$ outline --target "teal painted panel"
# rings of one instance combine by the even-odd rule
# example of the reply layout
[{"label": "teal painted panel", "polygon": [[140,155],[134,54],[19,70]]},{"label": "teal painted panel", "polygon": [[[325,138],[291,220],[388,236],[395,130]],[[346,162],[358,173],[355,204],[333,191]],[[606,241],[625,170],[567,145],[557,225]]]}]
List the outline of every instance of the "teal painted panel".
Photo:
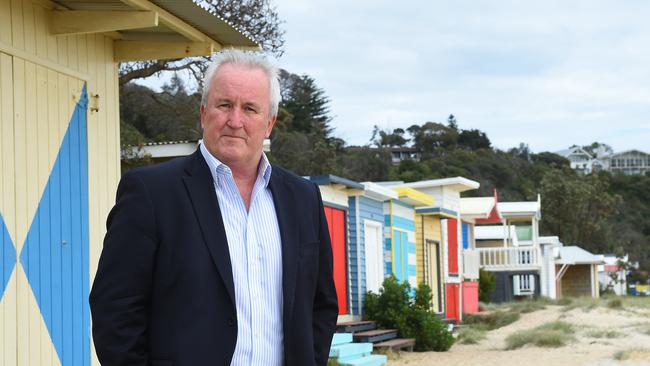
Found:
[{"label": "teal painted panel", "polygon": [[334,358],[342,359],[349,358],[352,356],[356,356],[371,353],[373,349],[373,343],[348,343],[346,344],[336,345],[331,347],[329,357]]},{"label": "teal painted panel", "polygon": [[15,248],[7,229],[2,215],[0,215],[0,300],[2,300],[3,295],[14,268],[16,263],[16,253]]},{"label": "teal painted panel", "polygon": [[353,360],[344,361],[339,364],[342,366],[381,366],[387,363],[387,355],[370,355],[365,357]]},{"label": "teal painted panel", "polygon": [[87,96],[85,86],[82,95],[74,111],[29,231],[19,259],[22,264],[62,366],[81,365],[90,365],[90,321],[88,301],[89,289],[89,261],[87,139]]},{"label": "teal painted panel", "polygon": [[353,341],[353,337],[352,333],[334,333],[331,344],[332,346],[350,343]]},{"label": "teal painted panel", "polygon": [[413,220],[411,218],[411,220],[397,216],[393,216],[393,227],[396,228],[408,231],[415,232],[415,224]]}]

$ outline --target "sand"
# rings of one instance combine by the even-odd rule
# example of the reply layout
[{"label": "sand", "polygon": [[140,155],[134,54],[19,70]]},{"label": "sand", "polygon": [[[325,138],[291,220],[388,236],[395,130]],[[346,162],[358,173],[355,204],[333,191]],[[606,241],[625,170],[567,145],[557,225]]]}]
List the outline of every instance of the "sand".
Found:
[{"label": "sand", "polygon": [[[427,365],[466,366],[475,365],[486,366],[571,366],[650,365],[650,336],[642,332],[650,325],[650,308],[640,308],[610,309],[606,307],[599,307],[591,309],[579,308],[568,311],[561,306],[549,305],[545,309],[522,315],[518,321],[505,327],[488,332],[486,339],[475,345],[464,345],[457,343],[447,352],[402,352],[394,359],[389,361],[387,366],[423,366]],[[576,341],[560,348],[542,348],[531,346],[509,351],[504,350],[506,336],[516,331],[529,329],[554,320],[560,320],[574,324],[576,328]],[[596,331],[611,331],[613,330],[621,334],[615,338],[596,338],[590,334]],[[615,360],[614,355],[620,351],[628,351],[626,360]]]}]

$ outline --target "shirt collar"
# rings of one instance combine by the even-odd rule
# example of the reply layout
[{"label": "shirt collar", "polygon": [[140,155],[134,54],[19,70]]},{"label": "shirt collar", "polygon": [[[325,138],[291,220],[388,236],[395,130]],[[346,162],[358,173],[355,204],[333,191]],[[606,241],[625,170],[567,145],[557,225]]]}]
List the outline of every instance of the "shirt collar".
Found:
[{"label": "shirt collar", "polygon": [[[209,152],[202,142],[199,147],[204,159],[208,165],[212,176],[215,183],[220,185],[221,175],[232,176],[232,173],[229,167]],[[261,178],[264,182],[264,187],[268,187],[270,180],[272,168],[266,155],[263,152],[258,167],[258,171],[257,180]]]}]

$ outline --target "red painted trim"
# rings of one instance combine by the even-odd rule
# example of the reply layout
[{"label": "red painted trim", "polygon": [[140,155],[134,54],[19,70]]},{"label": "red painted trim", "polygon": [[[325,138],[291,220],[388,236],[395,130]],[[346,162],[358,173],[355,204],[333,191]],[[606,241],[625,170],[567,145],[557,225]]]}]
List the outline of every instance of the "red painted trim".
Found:
[{"label": "red painted trim", "polygon": [[448,263],[449,273],[456,274],[459,272],[458,257],[458,219],[447,219],[447,227]]},{"label": "red painted trim", "polygon": [[346,240],[345,230],[346,226],[345,219],[345,211],[329,207],[325,207],[325,212],[328,223],[329,232],[332,246],[333,260],[333,274],[338,301],[339,311],[339,315],[348,314],[347,287]]}]

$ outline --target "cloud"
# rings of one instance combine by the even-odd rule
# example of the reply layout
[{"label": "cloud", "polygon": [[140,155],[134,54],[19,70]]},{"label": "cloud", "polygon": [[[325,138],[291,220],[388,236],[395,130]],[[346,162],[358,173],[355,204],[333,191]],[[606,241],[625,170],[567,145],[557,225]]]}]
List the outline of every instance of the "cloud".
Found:
[{"label": "cloud", "polygon": [[352,144],[363,144],[369,139],[373,125],[395,128],[428,121],[445,121],[450,112],[457,116],[461,128],[478,128],[486,132],[495,145],[504,149],[526,142],[536,151],[558,149],[575,144],[585,144],[596,140],[609,143],[616,149],[647,148],[650,135],[647,125],[650,100],[650,26],[646,19],[650,3],[635,1],[568,1],[551,0],[543,2],[464,0],[452,2],[404,1],[343,1],[335,0],[319,2],[281,0],[276,2],[280,15],[287,20],[286,55],[277,62],[291,72],[310,74],[330,98],[336,134]]}]

